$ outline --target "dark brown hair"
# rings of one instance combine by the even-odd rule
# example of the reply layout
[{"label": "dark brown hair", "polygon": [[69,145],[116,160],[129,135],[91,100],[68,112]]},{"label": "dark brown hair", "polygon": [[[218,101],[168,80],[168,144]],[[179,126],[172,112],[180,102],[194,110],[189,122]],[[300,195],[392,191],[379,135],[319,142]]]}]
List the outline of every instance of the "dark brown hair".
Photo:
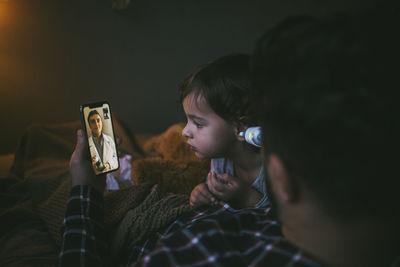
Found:
[{"label": "dark brown hair", "polygon": [[218,115],[225,120],[231,122],[240,122],[248,126],[256,125],[255,117],[250,108],[250,94],[249,96],[250,87],[249,66],[250,58],[247,54],[231,54],[217,59],[207,64],[200,66],[187,76],[179,85],[180,97],[181,104],[187,96],[192,93],[195,98],[203,97],[207,103],[213,110]]}]

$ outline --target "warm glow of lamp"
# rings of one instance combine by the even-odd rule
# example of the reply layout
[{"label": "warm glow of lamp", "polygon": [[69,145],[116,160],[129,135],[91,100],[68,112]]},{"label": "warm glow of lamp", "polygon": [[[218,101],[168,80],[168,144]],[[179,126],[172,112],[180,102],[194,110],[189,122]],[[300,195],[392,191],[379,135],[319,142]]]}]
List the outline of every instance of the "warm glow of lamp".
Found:
[{"label": "warm glow of lamp", "polygon": [[6,21],[8,13],[7,15],[7,9],[8,5],[7,4],[8,0],[0,0],[0,26]]}]

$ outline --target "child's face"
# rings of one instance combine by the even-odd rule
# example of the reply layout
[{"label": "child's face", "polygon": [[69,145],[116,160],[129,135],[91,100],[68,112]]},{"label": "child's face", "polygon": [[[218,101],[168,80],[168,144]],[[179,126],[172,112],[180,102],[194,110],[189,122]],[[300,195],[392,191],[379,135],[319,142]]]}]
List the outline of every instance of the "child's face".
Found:
[{"label": "child's face", "polygon": [[236,133],[236,128],[233,124],[226,121],[216,114],[206,102],[203,97],[194,98],[193,94],[189,94],[183,101],[183,106],[187,119],[187,123],[181,134],[188,139],[187,142],[198,158],[208,158],[227,157],[235,146],[235,142],[237,142]]}]

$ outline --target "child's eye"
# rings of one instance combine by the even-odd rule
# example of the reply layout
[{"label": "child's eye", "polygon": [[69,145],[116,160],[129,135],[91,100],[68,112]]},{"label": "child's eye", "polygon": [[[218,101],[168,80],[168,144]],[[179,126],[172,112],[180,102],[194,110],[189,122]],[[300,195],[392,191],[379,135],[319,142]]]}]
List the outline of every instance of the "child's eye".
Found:
[{"label": "child's eye", "polygon": [[203,126],[203,125],[197,122],[193,122],[197,128],[202,128]]}]

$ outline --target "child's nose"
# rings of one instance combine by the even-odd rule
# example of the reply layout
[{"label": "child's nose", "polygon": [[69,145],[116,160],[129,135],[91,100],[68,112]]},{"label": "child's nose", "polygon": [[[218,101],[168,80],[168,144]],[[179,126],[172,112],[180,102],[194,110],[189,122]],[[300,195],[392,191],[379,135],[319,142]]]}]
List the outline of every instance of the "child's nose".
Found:
[{"label": "child's nose", "polygon": [[186,138],[190,138],[191,137],[190,132],[188,128],[188,127],[187,123],[186,125],[182,131],[182,136]]}]

